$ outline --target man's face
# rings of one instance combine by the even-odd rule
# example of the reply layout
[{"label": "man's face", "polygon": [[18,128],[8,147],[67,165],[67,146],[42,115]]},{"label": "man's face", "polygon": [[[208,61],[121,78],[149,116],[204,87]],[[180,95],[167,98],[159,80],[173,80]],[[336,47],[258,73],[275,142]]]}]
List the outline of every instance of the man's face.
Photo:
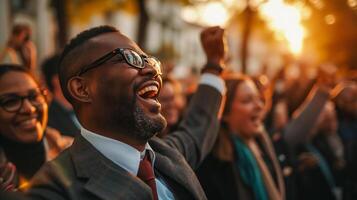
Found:
[{"label": "man's face", "polygon": [[[124,61],[115,56],[100,66],[89,71],[81,76],[87,77],[89,81],[89,88],[92,100],[91,105],[98,123],[100,129],[114,133],[124,134],[132,138],[143,140],[147,140],[163,129],[166,125],[166,121],[161,114],[161,105],[157,99],[162,84],[161,75],[161,71],[146,63],[145,68],[141,69],[135,68],[129,65]],[[134,42],[119,33],[105,33],[89,40],[95,44],[95,49],[88,52],[88,64],[109,52],[117,48],[129,48],[141,55],[146,55]]]}]

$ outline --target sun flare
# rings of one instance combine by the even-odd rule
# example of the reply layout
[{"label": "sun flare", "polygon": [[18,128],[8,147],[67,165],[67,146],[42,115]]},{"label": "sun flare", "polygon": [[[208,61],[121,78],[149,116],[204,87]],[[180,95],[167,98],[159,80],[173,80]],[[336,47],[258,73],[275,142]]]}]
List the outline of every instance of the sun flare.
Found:
[{"label": "sun flare", "polygon": [[212,2],[205,4],[201,4],[197,6],[189,6],[183,9],[182,14],[183,19],[189,22],[193,23],[197,23],[204,26],[213,26],[218,25],[223,26],[226,24],[229,17],[229,12],[228,14],[227,10],[221,3],[217,2]]},{"label": "sun flare", "polygon": [[271,0],[266,3],[262,4],[259,9],[259,12],[262,17],[268,24],[268,26],[280,36],[282,37],[287,41],[290,51],[295,54],[299,54],[302,51],[305,34],[305,30],[301,23],[302,19],[302,13],[299,8],[285,3],[283,0]]}]

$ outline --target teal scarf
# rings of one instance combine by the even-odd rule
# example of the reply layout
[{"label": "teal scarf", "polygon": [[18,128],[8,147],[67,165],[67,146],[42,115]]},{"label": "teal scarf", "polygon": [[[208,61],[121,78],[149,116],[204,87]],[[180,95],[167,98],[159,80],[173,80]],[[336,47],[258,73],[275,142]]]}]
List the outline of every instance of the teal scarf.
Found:
[{"label": "teal scarf", "polygon": [[262,175],[256,160],[253,154],[246,144],[238,137],[236,136],[232,136],[232,138],[236,155],[236,166],[244,183],[246,184],[253,190],[255,197],[256,200],[268,200],[269,198],[264,184]]}]

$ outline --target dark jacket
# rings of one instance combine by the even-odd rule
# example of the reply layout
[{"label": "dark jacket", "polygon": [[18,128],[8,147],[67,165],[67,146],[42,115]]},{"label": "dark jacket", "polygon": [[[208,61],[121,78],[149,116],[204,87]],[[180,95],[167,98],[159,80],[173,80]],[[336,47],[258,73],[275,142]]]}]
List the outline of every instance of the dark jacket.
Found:
[{"label": "dark jacket", "polygon": [[[214,151],[210,153],[198,169],[196,173],[203,188],[209,200],[221,199],[228,200],[254,200],[255,198],[252,188],[244,182],[242,178],[238,169],[237,163],[235,161],[237,158],[231,139],[221,142],[225,137],[223,137],[224,133],[220,133],[220,136],[215,147]],[[265,150],[264,146],[259,140],[256,141],[260,148],[262,155],[262,157],[277,187],[279,187],[278,178],[271,159]],[[225,156],[231,154],[232,156],[225,157]],[[231,146],[233,148],[227,148],[227,146]]]},{"label": "dark jacket", "polygon": [[[318,199],[335,200],[336,198],[332,188],[327,180],[326,176],[321,169],[318,164],[315,166],[301,170],[297,170],[297,185],[298,195],[299,199],[310,200]],[[319,153],[326,163],[329,170],[332,176],[334,184],[337,186],[340,185],[339,180],[342,175],[342,169],[337,169],[333,166],[335,166],[336,159],[333,152],[334,150],[329,145],[326,138],[323,134],[318,134],[312,141],[312,145]],[[298,149],[298,154],[305,153],[314,153],[305,145],[301,145]]]}]

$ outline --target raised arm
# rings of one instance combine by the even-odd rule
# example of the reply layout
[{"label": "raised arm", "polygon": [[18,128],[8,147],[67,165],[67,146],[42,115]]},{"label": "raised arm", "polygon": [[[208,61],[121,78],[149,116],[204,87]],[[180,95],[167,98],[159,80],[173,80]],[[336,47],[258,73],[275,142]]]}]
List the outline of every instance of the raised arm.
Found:
[{"label": "raised arm", "polygon": [[329,99],[329,93],[322,90],[316,86],[310,91],[310,93],[303,104],[298,110],[298,114],[294,114],[293,119],[289,122],[284,130],[284,138],[290,148],[295,148],[296,145],[306,142],[310,133],[312,129],[316,123],[319,115],[328,99]]},{"label": "raised arm", "polygon": [[207,62],[202,71],[202,75],[198,89],[192,98],[185,116],[176,131],[168,134],[168,135],[164,140],[171,146],[177,149],[182,154],[193,169],[195,169],[210,151],[212,148],[216,138],[219,129],[220,111],[223,106],[223,97],[225,93],[225,86],[223,80],[219,77],[224,67],[224,59],[226,52],[226,45],[224,37],[224,30],[218,27],[211,27],[204,30],[201,34],[201,42],[207,58]]},{"label": "raised arm", "polygon": [[320,77],[308,96],[302,105],[294,114],[293,118],[287,125],[284,131],[284,138],[287,143],[290,150],[294,151],[295,147],[300,144],[304,143],[308,141],[311,133],[325,104],[329,99],[334,97],[340,92],[343,87],[343,84],[336,85],[331,77],[329,78],[325,75]]}]

